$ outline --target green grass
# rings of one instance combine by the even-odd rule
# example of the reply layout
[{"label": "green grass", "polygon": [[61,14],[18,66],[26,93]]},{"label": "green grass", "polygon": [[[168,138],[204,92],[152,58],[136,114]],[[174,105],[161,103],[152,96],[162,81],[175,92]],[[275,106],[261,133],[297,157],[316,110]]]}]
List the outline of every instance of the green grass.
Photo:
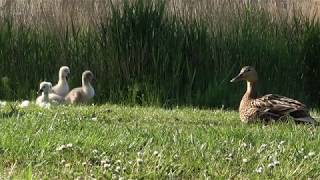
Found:
[{"label": "green grass", "polygon": [[[308,177],[316,179],[320,177],[320,130],[306,125],[296,125],[292,123],[280,123],[265,126],[259,123],[250,125],[241,123],[237,112],[217,109],[200,110],[195,108],[187,108],[177,107],[170,109],[165,109],[153,107],[145,107],[116,105],[68,106],[52,107],[48,109],[41,109],[32,104],[26,108],[17,108],[14,112],[8,105],[0,110],[0,161],[1,177],[24,179],[38,178],[59,179],[82,177],[86,179],[90,177],[101,178],[119,177],[130,178],[160,179],[177,178],[181,179],[230,178],[254,179],[259,178],[283,178],[287,179],[298,178],[307,179]],[[272,168],[268,168],[269,164],[278,160],[280,164]],[[72,147],[59,150],[60,146],[72,143]],[[261,173],[255,172],[258,167],[264,168]]]}]

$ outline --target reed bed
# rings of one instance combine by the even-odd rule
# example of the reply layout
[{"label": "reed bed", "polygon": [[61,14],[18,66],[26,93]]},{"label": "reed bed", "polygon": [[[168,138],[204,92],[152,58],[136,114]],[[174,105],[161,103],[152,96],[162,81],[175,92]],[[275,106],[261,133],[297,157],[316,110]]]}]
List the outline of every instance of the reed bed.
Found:
[{"label": "reed bed", "polygon": [[320,28],[317,6],[306,3],[290,3],[283,6],[274,3],[256,4],[252,2],[224,0],[217,1],[205,0],[199,1],[165,0],[134,0],[130,1],[108,0],[77,1],[73,0],[60,0],[20,1],[1,1],[0,22],[0,98],[10,100],[34,98],[39,82],[43,80],[56,82],[59,66],[68,65],[71,69],[70,83],[72,87],[79,85],[82,71],[90,68],[97,77],[95,102],[100,103],[105,102],[162,106],[187,105],[210,107],[236,107],[244,89],[243,85],[230,84],[229,79],[238,72],[241,66],[248,65],[255,66],[260,76],[260,93],[275,92],[304,101],[308,104],[316,106],[320,103],[319,93],[320,89]]}]

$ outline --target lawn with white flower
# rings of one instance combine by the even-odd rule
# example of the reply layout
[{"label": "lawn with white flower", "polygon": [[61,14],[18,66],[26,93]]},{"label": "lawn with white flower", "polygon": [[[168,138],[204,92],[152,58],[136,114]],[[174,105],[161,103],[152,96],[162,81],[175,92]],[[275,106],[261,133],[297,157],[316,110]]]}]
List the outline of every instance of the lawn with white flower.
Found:
[{"label": "lawn with white flower", "polygon": [[169,110],[152,107],[133,107],[109,104],[96,106],[51,106],[47,108],[38,108],[33,102],[21,104],[21,103],[1,103],[0,110],[0,177],[22,179],[34,178],[63,179],[88,179],[92,178],[101,179],[130,179],[143,178],[147,179],[172,178],[186,179],[241,178],[247,179],[256,178],[290,178],[315,179],[320,178],[320,127],[313,127],[305,125],[296,125],[292,123],[280,123],[269,125],[257,124],[249,125],[241,123],[237,112],[233,111],[213,110],[202,110],[190,108],[176,108]]}]

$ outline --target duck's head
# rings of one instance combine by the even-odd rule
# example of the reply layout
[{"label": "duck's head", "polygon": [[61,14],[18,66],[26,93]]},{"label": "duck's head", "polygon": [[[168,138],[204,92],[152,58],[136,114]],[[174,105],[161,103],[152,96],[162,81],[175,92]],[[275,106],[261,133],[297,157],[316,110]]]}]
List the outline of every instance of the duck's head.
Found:
[{"label": "duck's head", "polygon": [[42,82],[41,81],[38,92],[36,93],[39,95],[41,95],[43,93],[47,93],[51,90],[52,86],[53,85],[49,82],[44,82],[46,81]]},{"label": "duck's head", "polygon": [[83,72],[82,76],[83,82],[87,82],[88,83],[89,82],[90,83],[94,80],[94,76],[92,72],[88,70],[87,70]]},{"label": "duck's head", "polygon": [[70,73],[70,70],[68,66],[62,66],[59,71],[59,77],[63,79],[65,78],[67,80]]},{"label": "duck's head", "polygon": [[236,82],[241,80],[245,80],[249,82],[257,82],[258,80],[258,76],[256,71],[253,67],[249,66],[246,66],[242,68],[239,74],[230,81],[231,82]]}]

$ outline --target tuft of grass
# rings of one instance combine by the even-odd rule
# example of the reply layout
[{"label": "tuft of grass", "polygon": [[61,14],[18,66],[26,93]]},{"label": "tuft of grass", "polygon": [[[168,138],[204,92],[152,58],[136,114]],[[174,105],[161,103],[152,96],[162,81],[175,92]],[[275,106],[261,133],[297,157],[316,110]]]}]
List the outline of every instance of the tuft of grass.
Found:
[{"label": "tuft of grass", "polygon": [[175,107],[170,110],[154,107],[123,106],[109,104],[86,106],[61,106],[48,109],[41,109],[32,104],[26,108],[17,107],[13,114],[9,102],[5,107],[1,107],[0,112],[2,116],[0,123],[0,159],[1,177],[14,178],[56,178],[60,179],[71,178],[123,178],[127,179],[132,178],[181,178],[185,179],[228,178],[315,178],[319,177],[320,147],[319,128],[289,123],[278,123],[265,126],[259,123],[250,125],[241,123],[237,112],[214,109],[208,110],[200,110],[196,108],[187,108]]}]

